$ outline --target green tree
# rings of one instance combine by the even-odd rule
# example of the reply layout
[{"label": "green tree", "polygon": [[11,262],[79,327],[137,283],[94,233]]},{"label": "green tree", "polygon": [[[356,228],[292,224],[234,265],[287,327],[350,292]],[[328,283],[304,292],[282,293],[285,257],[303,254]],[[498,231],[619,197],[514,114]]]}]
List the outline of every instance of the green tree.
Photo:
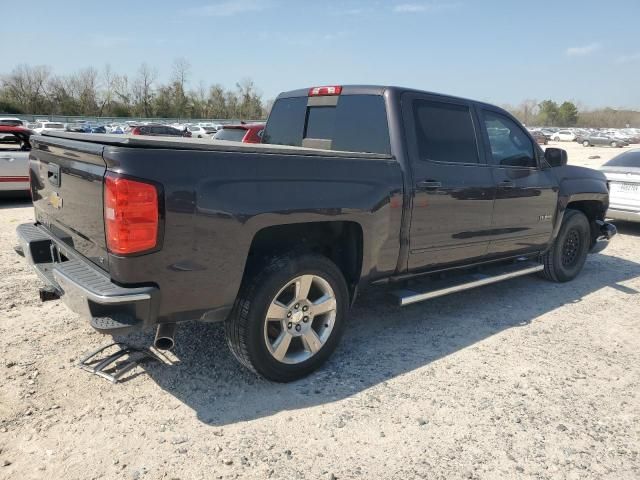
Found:
[{"label": "green tree", "polygon": [[561,126],[574,126],[577,124],[579,112],[575,104],[571,102],[565,101],[560,106],[558,109],[558,120]]},{"label": "green tree", "polygon": [[539,105],[539,118],[541,124],[549,126],[553,126],[557,124],[559,117],[559,108],[556,102],[549,100],[543,100]]}]

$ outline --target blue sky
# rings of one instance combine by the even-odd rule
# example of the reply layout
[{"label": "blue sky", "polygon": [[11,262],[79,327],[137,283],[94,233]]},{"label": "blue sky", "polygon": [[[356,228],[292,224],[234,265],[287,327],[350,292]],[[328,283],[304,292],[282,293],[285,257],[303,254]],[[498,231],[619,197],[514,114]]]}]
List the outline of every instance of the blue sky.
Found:
[{"label": "blue sky", "polygon": [[19,63],[50,65],[56,74],[65,74],[90,65],[102,69],[106,63],[118,72],[133,75],[142,61],[156,67],[161,81],[169,78],[172,60],[183,55],[191,64],[190,86],[195,87],[201,81],[232,87],[239,78],[252,78],[266,98],[274,97],[279,91],[322,84],[393,84],[464,96],[501,104],[516,104],[525,99],[572,99],[590,107],[605,106],[640,108],[640,0],[578,1],[460,0],[318,1],[268,0],[110,1],[62,0],[53,4],[48,0],[31,0],[21,3],[14,22],[2,21],[4,37],[17,39],[13,48],[3,48],[0,64],[0,73],[8,72]]}]

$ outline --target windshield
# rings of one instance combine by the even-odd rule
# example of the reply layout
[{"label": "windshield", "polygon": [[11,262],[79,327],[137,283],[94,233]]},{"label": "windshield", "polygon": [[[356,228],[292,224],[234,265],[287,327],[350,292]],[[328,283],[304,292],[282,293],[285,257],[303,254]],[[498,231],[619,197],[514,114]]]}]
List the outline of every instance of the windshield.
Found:
[{"label": "windshield", "polygon": [[219,140],[224,140],[241,142],[246,134],[246,130],[241,128],[224,128],[215,133],[214,139]]},{"label": "windshield", "polygon": [[629,151],[619,155],[604,164],[605,167],[640,167],[640,149],[635,151]]}]

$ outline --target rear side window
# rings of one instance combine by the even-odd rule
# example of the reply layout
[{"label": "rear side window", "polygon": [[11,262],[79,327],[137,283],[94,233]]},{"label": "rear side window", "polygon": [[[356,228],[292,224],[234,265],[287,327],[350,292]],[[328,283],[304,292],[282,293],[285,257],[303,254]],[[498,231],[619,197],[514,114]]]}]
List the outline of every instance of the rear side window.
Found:
[{"label": "rear side window", "polygon": [[532,168],[537,167],[537,161],[534,152],[534,148],[533,144],[522,128],[517,125],[514,121],[503,115],[489,111],[483,110],[484,124],[488,137],[491,149],[493,164],[501,166],[522,167]]},{"label": "rear side window", "polygon": [[267,123],[263,138],[263,143],[301,146],[304,139],[324,140],[331,150],[387,154],[391,152],[385,102],[381,95],[342,95],[337,98],[337,106],[307,106],[308,97],[300,97],[281,99],[276,102]]},{"label": "rear side window", "polygon": [[413,109],[419,156],[421,160],[451,163],[459,163],[474,164],[479,162],[477,143],[471,114],[469,106],[422,100],[416,100],[413,105]]},{"label": "rear side window", "polygon": [[307,97],[282,98],[275,102],[272,108],[263,137],[263,143],[280,145],[301,146],[305,120],[307,101]]},{"label": "rear side window", "polygon": [[230,128],[224,128],[215,133],[214,139],[219,140],[223,140],[241,142],[246,134],[246,129]]}]

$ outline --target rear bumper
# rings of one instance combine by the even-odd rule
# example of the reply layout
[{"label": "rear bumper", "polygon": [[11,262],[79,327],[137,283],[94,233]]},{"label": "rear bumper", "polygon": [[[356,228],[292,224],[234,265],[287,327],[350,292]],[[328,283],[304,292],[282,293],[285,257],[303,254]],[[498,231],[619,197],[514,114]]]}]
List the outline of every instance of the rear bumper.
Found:
[{"label": "rear bumper", "polygon": [[640,222],[640,211],[620,210],[613,208],[609,208],[607,211],[607,217],[612,219],[619,220],[634,222]]},{"label": "rear bumper", "polygon": [[17,235],[19,243],[18,252],[22,254],[40,277],[63,301],[69,308],[91,323],[95,329],[104,333],[123,333],[156,324],[160,293],[158,287],[148,286],[130,288],[117,285],[101,270],[90,263],[66,245],[62,244],[49,234],[47,230],[37,224],[22,224],[17,227]]},{"label": "rear bumper", "polygon": [[591,248],[590,253],[596,253],[600,252],[605,249],[608,245],[610,240],[617,234],[617,229],[613,224],[606,222],[598,220],[596,222],[600,228],[599,234]]}]

